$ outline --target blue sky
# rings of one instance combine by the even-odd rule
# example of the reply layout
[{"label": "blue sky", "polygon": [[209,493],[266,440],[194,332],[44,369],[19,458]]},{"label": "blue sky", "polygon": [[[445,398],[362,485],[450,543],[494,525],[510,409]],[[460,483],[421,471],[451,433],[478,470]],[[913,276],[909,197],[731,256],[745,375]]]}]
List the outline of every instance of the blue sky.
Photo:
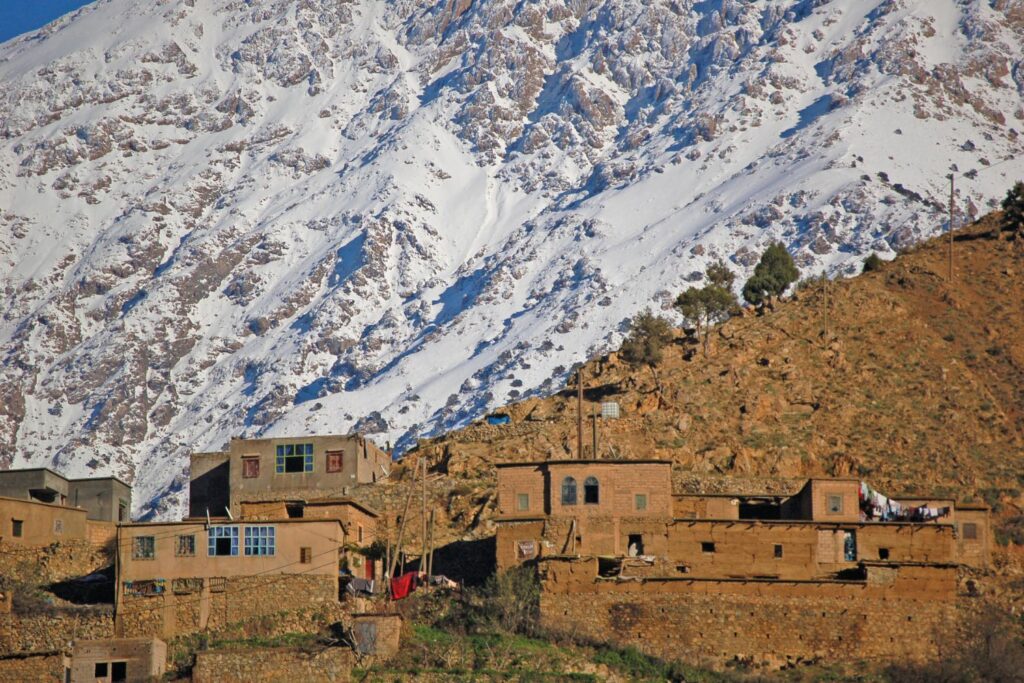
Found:
[{"label": "blue sky", "polygon": [[93,0],[0,0],[0,42],[43,26],[56,18],[88,3]]}]

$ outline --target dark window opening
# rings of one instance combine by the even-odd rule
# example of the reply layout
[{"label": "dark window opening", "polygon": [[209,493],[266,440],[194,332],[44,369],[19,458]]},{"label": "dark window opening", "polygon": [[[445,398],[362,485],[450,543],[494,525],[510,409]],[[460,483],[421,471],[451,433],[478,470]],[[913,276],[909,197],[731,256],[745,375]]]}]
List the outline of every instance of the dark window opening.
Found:
[{"label": "dark window opening", "polygon": [[23,520],[12,520],[12,537],[23,537]]},{"label": "dark window opening", "polygon": [[857,558],[857,550],[855,532],[851,531],[844,531],[844,559],[848,562],[854,562]]},{"label": "dark window opening", "polygon": [[704,553],[716,553],[716,547],[714,542],[701,542],[701,551]]},{"label": "dark window opening", "polygon": [[840,495],[829,495],[827,498],[827,505],[826,509],[829,514],[841,514],[843,511],[843,497]]},{"label": "dark window opening", "polygon": [[304,509],[303,505],[299,504],[287,504],[286,507],[287,516],[290,518],[304,518]]},{"label": "dark window opening", "polygon": [[313,471],[313,443],[295,444],[277,445],[276,450],[276,473],[300,473]]},{"label": "dark window opening", "polygon": [[113,662],[111,666],[111,679],[112,683],[126,683],[127,679],[127,662]]},{"label": "dark window opening", "polygon": [[108,663],[104,662],[99,662],[94,664],[94,676],[98,678],[102,677],[105,678],[108,674]]},{"label": "dark window opening", "polygon": [[774,544],[774,557],[778,559],[783,557],[783,545],[779,544]]},{"label": "dark window opening", "polygon": [[636,557],[644,554],[643,536],[639,534],[629,534],[627,541],[628,555],[631,557]]},{"label": "dark window opening", "polygon": [[285,473],[300,473],[304,471],[304,461],[302,457],[296,456],[285,457]]},{"label": "dark window opening", "polygon": [[889,548],[878,548],[879,560],[886,560],[890,559],[890,552]]},{"label": "dark window opening", "polygon": [[215,555],[219,556],[224,555],[231,555],[232,545],[232,539],[228,538],[217,538],[215,546]]},{"label": "dark window opening", "polygon": [[572,477],[565,477],[562,482],[561,497],[562,505],[577,505],[577,485],[576,480]]},{"label": "dark window opening", "polygon": [[773,502],[744,502],[741,500],[739,507],[739,519],[751,519],[774,520],[780,519],[780,506]]},{"label": "dark window opening", "polygon": [[589,477],[585,480],[584,487],[584,504],[599,504],[599,481],[594,477]]},{"label": "dark window opening", "polygon": [[311,563],[312,559],[312,553],[310,547],[300,547],[300,563],[305,564]]},{"label": "dark window opening", "polygon": [[118,508],[118,521],[121,522],[127,521],[128,513],[128,507],[126,501],[120,500]]}]

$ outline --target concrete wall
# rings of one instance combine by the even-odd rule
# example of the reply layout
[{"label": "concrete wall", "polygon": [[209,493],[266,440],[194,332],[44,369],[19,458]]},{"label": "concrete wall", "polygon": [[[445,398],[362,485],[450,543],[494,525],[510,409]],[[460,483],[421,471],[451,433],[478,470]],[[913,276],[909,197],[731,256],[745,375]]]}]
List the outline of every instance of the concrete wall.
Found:
[{"label": "concrete wall", "polygon": [[131,522],[131,487],[115,478],[106,477],[91,479],[77,479],[68,481],[68,501],[71,506],[86,508],[89,520],[116,522]]},{"label": "concrete wall", "polygon": [[[60,475],[47,469],[38,468],[36,469],[12,470],[0,471],[0,497],[6,497],[59,504],[67,504],[68,482]],[[45,494],[46,489],[55,492],[55,497]],[[34,497],[31,491],[37,491],[41,497]]]},{"label": "concrete wall", "polygon": [[214,453],[192,453],[190,460],[189,517],[205,517],[208,513],[214,517],[223,516],[230,505],[230,497],[229,454],[216,452]]},{"label": "concrete wall", "polygon": [[[86,510],[26,500],[18,500],[10,498],[0,498],[0,544],[17,546],[42,546],[63,541],[86,540]],[[21,537],[14,535],[15,519],[21,522]]]},{"label": "concrete wall", "polygon": [[921,660],[937,657],[942,636],[956,623],[955,571],[921,567],[907,568],[907,575],[885,587],[861,582],[790,582],[699,580],[641,580],[619,581],[595,580],[596,561],[571,563],[554,560],[543,563],[546,575],[541,596],[541,625],[547,629],[591,640],[631,646],[663,659],[722,665],[735,660],[774,666],[821,657],[836,660]]},{"label": "concrete wall", "polygon": [[105,663],[109,677],[114,662],[125,662],[128,683],[147,683],[163,676],[166,665],[166,644],[159,639],[139,638],[127,638],[123,639],[74,640],[71,661],[71,683],[94,683],[98,678],[94,675],[96,663]]},{"label": "concrete wall", "polygon": [[[232,439],[229,450],[229,482],[232,514],[239,514],[241,501],[296,498],[301,499],[343,496],[348,488],[361,483],[371,483],[380,478],[379,464],[390,468],[390,458],[370,442],[358,436],[306,436],[290,438],[270,439]],[[278,473],[276,469],[277,445],[313,444],[313,468],[311,472]],[[243,458],[255,458],[259,461],[258,476],[246,478],[243,468]],[[328,454],[341,454],[341,471],[327,472]]]}]

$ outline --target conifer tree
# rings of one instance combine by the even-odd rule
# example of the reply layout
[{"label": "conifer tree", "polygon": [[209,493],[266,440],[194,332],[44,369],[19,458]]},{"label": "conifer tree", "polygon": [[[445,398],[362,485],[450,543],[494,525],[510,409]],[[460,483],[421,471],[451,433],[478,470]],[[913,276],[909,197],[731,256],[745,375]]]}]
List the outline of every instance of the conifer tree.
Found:
[{"label": "conifer tree", "polygon": [[634,365],[647,365],[652,374],[660,398],[661,392],[661,387],[655,366],[661,361],[664,346],[671,342],[673,335],[671,325],[667,319],[656,315],[648,309],[640,313],[631,321],[629,333],[620,350],[621,357],[627,362]]},{"label": "conifer tree", "polygon": [[1024,237],[1024,182],[1018,180],[1008,192],[1001,205],[1004,212],[1002,227],[1003,231],[1011,232],[1013,237]]},{"label": "conifer tree", "polygon": [[710,264],[705,273],[709,284],[701,288],[690,287],[676,298],[675,305],[682,315],[696,324],[699,336],[703,327],[703,354],[708,355],[710,344],[710,332],[713,325],[727,319],[733,309],[737,307],[736,298],[731,289],[736,275],[720,260]]},{"label": "conifer tree", "polygon": [[790,285],[798,279],[799,271],[790,255],[783,244],[779,242],[774,242],[763,253],[759,262],[755,267],[754,273],[743,287],[743,296],[746,301],[761,308],[770,303],[772,298],[781,296]]}]

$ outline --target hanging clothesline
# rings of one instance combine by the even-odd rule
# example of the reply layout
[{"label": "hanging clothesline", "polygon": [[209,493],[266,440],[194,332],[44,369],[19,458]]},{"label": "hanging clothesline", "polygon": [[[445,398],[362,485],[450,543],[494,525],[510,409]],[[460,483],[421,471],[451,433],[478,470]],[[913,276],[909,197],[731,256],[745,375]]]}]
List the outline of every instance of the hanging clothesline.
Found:
[{"label": "hanging clothesline", "polygon": [[925,522],[941,518],[949,515],[951,511],[950,507],[908,506],[889,498],[874,490],[866,482],[861,482],[859,494],[861,516],[864,521],[900,521]]}]

